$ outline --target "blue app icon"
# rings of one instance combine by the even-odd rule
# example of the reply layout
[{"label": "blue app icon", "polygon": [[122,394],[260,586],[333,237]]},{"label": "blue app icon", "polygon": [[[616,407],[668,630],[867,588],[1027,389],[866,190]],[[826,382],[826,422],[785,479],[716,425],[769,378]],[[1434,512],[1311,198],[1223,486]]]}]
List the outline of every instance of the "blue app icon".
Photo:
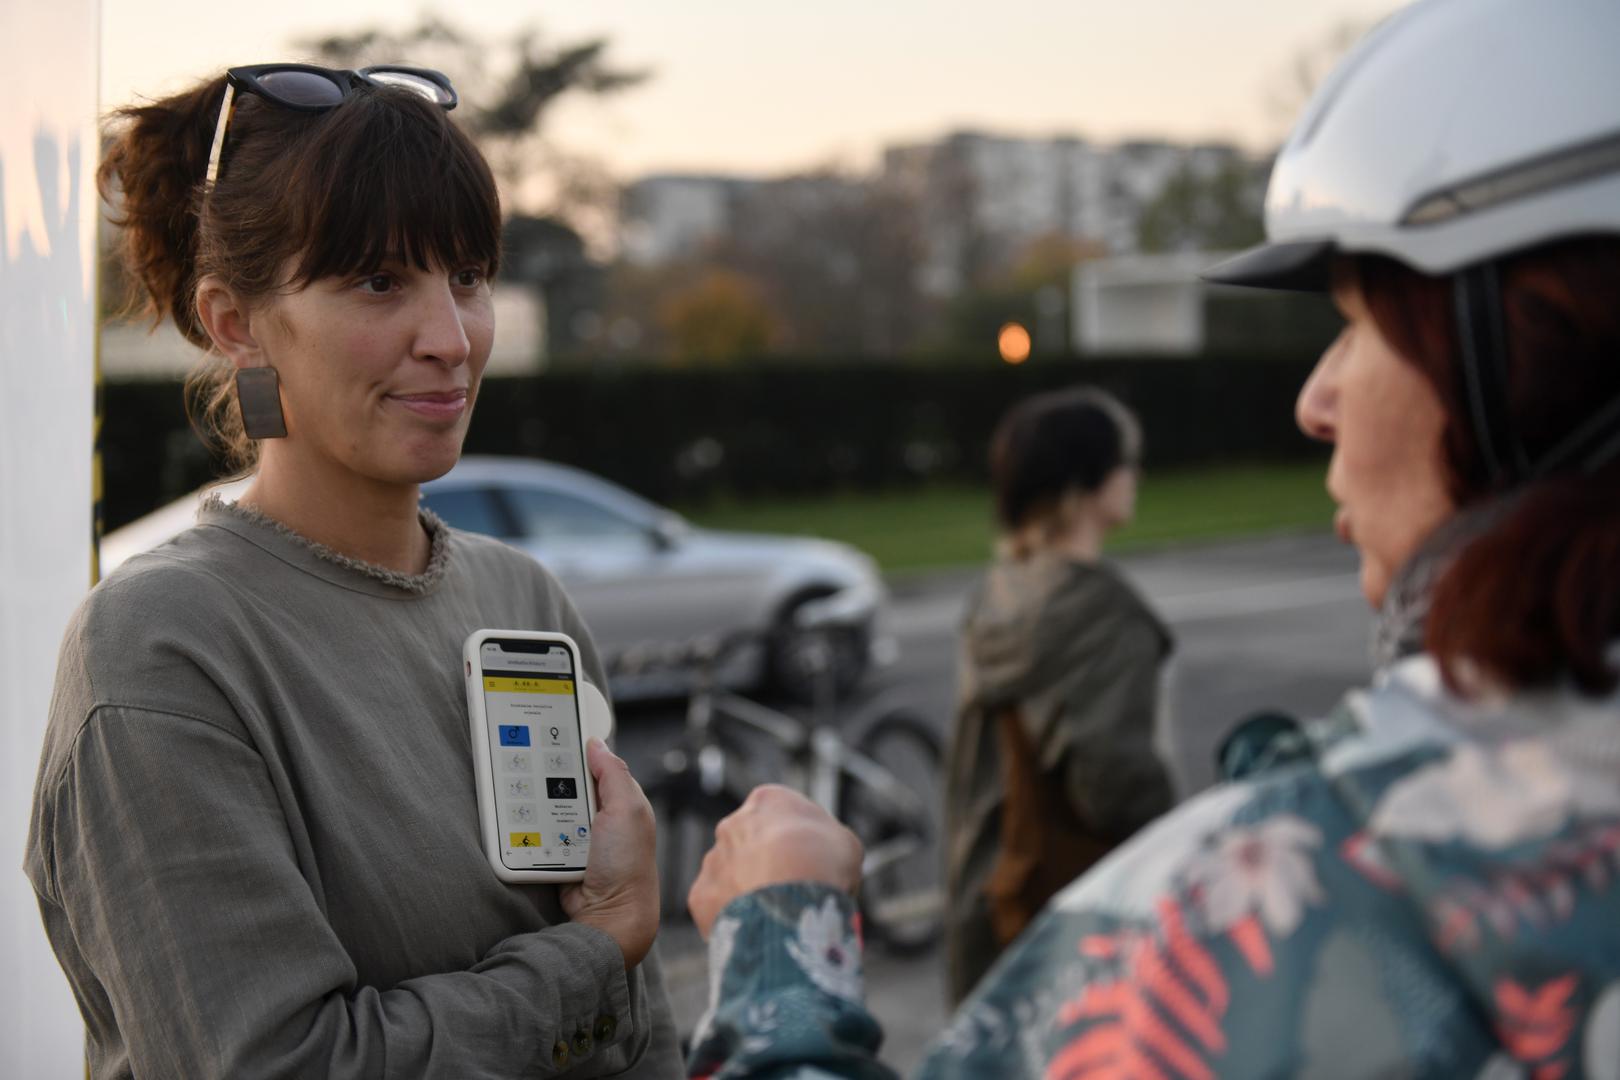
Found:
[{"label": "blue app icon", "polygon": [[509,746],[527,747],[531,745],[530,736],[530,729],[524,725],[503,725],[498,727],[500,746]]},{"label": "blue app icon", "polygon": [[583,826],[579,826],[577,829],[578,836],[582,838],[586,837],[588,833],[587,827]]}]

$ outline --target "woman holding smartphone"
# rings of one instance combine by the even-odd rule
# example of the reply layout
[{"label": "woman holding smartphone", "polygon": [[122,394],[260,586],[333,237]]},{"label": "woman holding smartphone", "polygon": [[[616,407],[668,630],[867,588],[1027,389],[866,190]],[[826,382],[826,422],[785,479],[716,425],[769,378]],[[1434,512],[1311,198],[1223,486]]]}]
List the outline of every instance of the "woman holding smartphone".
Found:
[{"label": "woman holding smartphone", "polygon": [[238,503],[207,502],[194,529],[121,567],[82,604],[63,642],[26,858],[48,933],[85,1016],[91,1076],[116,1077],[675,1075],[680,1066],[667,1002],[650,948],[658,921],[650,810],[622,763],[597,743],[589,753],[602,801],[597,823],[632,825],[646,842],[601,853],[579,887],[513,886],[497,880],[481,850],[461,672],[461,641],[479,626],[562,631],[579,642],[587,679],[605,685],[589,635],[553,578],[531,560],[496,542],[454,531],[418,507],[418,487],[457,461],[495,329],[488,285],[499,257],[499,200],[486,162],[449,117],[457,96],[442,73],[391,66],[354,72],[273,63],[237,69],[167,99],[123,110],[100,173],[104,192],[121,210],[126,259],[152,308],[210,355],[190,385],[199,423],[254,480]]},{"label": "woman holding smartphone", "polygon": [[[1620,8],[1610,0],[1426,0],[1377,27],[1323,85],[1276,161],[1267,202],[1268,244],[1210,272],[1215,281],[1330,291],[1346,322],[1297,398],[1300,429],[1334,447],[1326,479],[1340,536],[1359,551],[1363,594],[1380,611],[1378,675],[1324,720],[1280,732],[1242,762],[1243,773],[1173,810],[1060,893],[988,974],[926,1056],[923,1077],[1620,1077],[1620,237]],[[878,1076],[876,1027],[862,1006],[859,951],[848,894],[859,878],[859,844],[813,805],[781,789],[763,789],[722,825],[689,902],[710,941],[715,1007],[692,1052],[694,1076]],[[793,1024],[765,1023],[791,1007]]]}]

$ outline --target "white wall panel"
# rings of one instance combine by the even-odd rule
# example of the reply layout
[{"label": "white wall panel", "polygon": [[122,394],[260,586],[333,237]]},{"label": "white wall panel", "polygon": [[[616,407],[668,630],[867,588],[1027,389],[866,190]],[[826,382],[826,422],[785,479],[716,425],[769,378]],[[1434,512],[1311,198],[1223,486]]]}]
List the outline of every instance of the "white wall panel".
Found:
[{"label": "white wall panel", "polygon": [[82,1027],[64,978],[47,945],[32,891],[20,868],[58,643],[67,619],[90,585],[92,561],[92,441],[95,341],[95,170],[99,18],[98,0],[0,0],[0,218],[0,771],[0,1076],[33,1079],[83,1077]]}]

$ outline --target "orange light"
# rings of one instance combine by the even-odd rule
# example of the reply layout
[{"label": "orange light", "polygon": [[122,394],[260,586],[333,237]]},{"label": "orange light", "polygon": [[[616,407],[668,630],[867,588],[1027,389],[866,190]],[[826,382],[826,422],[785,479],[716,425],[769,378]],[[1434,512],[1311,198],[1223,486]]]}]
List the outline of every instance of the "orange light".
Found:
[{"label": "orange light", "polygon": [[1025,362],[1031,354],[1031,337],[1026,328],[1019,323],[1011,322],[1001,326],[998,335],[998,348],[1001,359],[1006,363],[1016,365]]}]

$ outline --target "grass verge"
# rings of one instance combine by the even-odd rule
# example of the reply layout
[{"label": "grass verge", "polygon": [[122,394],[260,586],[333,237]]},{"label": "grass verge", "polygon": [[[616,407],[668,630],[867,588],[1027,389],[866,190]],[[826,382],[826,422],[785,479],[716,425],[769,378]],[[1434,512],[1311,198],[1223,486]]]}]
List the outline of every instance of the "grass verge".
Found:
[{"label": "grass verge", "polygon": [[[977,564],[988,558],[994,533],[989,492],[985,489],[954,487],[892,493],[857,493],[741,504],[720,504],[692,510],[687,516],[702,527],[760,532],[816,535],[849,543],[871,554],[887,573]],[[1116,553],[1135,549],[1327,527],[1334,508],[1323,488],[1324,465],[1315,462],[1283,465],[1224,466],[1199,469],[1149,472],[1142,480],[1136,520],[1110,538],[1109,551]]]}]

